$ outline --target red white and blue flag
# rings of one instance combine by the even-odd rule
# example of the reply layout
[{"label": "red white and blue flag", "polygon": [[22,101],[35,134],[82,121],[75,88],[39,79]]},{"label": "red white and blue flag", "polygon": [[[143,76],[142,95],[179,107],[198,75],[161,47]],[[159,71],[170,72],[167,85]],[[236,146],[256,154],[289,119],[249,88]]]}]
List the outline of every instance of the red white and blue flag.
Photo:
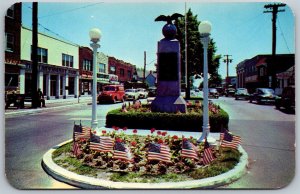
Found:
[{"label": "red white and blue flag", "polygon": [[214,157],[212,151],[208,142],[207,143],[207,139],[205,139],[204,147],[203,160],[203,164],[206,165],[210,164],[215,158]]},{"label": "red white and blue flag", "polygon": [[72,149],[73,154],[77,157],[82,153],[80,146],[77,142],[73,142]]},{"label": "red white and blue flag", "polygon": [[91,137],[91,128],[79,125],[74,125],[73,134],[73,141],[80,140],[80,139],[89,140]]},{"label": "red white and blue flag", "polygon": [[90,142],[90,149],[95,151],[102,152],[113,152],[114,145],[114,141],[111,137],[103,136],[99,136],[93,135]]},{"label": "red white and blue flag", "polygon": [[198,153],[198,148],[188,140],[186,139],[184,139],[182,143],[182,149],[181,154],[182,158],[189,158],[197,160],[199,159],[198,155],[197,151]]},{"label": "red white and blue flag", "polygon": [[238,149],[238,147],[241,143],[241,137],[239,136],[234,135],[230,134],[228,130],[225,130],[224,133],[221,133],[220,136],[221,147],[226,147],[236,149]]},{"label": "red white and blue flag", "polygon": [[114,149],[113,158],[116,159],[124,160],[129,162],[133,161],[132,155],[129,148],[122,142],[116,142],[114,146]]},{"label": "red white and blue flag", "polygon": [[170,149],[167,145],[155,143],[151,143],[149,144],[148,155],[148,159],[149,161],[154,160],[162,161],[164,162],[171,163],[171,158]]}]

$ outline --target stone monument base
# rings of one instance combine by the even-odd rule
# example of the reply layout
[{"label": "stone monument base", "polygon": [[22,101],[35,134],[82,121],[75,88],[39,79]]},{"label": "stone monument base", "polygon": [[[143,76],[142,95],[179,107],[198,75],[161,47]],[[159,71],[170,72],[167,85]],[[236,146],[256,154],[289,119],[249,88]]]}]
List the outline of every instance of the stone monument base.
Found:
[{"label": "stone monument base", "polygon": [[182,96],[157,96],[151,104],[151,111],[154,112],[161,112],[174,113],[178,112],[178,111],[185,114],[187,109],[186,102]]}]

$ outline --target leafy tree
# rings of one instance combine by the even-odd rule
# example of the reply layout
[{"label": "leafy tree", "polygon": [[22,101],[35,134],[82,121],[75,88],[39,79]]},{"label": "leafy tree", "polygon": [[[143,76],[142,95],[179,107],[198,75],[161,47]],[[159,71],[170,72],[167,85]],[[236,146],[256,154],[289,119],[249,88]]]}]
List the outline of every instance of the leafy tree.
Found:
[{"label": "leafy tree", "polygon": [[[180,41],[181,47],[181,69],[182,75],[185,75],[185,16],[187,19],[187,58],[188,68],[187,66],[188,73],[188,77],[189,77],[195,74],[199,74],[203,73],[203,47],[200,41],[200,34],[198,30],[198,27],[200,23],[197,18],[197,15],[193,15],[193,14],[190,8],[184,17],[180,18],[174,22],[178,30],[177,36],[176,38]],[[221,77],[218,73],[218,69],[220,64],[220,60],[221,56],[215,54],[217,50],[216,45],[213,39],[211,39],[208,48],[208,71],[210,75],[210,85],[216,85],[221,83]]]}]

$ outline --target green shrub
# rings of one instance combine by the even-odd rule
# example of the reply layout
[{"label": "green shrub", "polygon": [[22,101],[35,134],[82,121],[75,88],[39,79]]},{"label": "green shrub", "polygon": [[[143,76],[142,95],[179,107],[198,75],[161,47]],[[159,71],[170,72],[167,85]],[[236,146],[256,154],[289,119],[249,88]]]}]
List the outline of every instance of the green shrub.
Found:
[{"label": "green shrub", "polygon": [[[133,111],[125,112],[120,111],[120,109],[116,109],[109,112],[106,117],[106,127],[110,127],[114,126],[123,127],[143,129],[147,129],[154,128],[162,130],[187,131],[202,131],[203,119],[202,115],[202,111],[191,113],[181,113],[177,114],[173,113],[146,112]],[[210,124],[211,132],[220,132],[223,127],[228,129],[229,116],[224,110],[220,109],[219,113],[216,114],[210,113]]]}]

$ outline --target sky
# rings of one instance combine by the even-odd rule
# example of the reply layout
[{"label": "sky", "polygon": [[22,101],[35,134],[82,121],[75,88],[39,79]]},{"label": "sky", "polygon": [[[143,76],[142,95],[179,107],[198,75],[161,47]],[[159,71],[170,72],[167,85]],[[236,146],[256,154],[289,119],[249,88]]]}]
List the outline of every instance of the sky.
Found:
[{"label": "sky", "polygon": [[[184,15],[185,9],[185,1],[180,2],[152,3],[124,3],[120,2],[116,3],[101,2],[83,3],[51,3],[39,2],[38,18],[39,28],[40,32],[55,36],[83,46],[89,46],[90,42],[89,37],[89,29],[96,27],[102,31],[102,36],[100,42],[101,48],[98,50],[104,53],[130,63],[139,67],[143,67],[144,63],[144,50],[147,53],[146,62],[148,70],[153,70],[156,62],[157,42],[163,38],[161,30],[165,22],[154,22],[155,18],[160,15],[170,15],[176,12]],[[236,65],[243,60],[251,58],[259,54],[271,54],[272,50],[272,13],[263,13],[265,10],[264,5],[271,1],[263,3],[254,2],[250,3],[221,3],[187,2],[186,5],[200,21],[209,20],[212,24],[211,38],[216,42],[217,54],[223,55],[231,55],[230,57],[233,61],[229,65],[229,76],[236,76]],[[295,54],[295,24],[293,12],[289,6],[284,7],[285,12],[278,13],[277,28],[277,54]],[[23,3],[23,26],[32,27],[32,3]],[[221,59],[220,64],[219,73],[224,79],[226,76],[226,65]]]}]

